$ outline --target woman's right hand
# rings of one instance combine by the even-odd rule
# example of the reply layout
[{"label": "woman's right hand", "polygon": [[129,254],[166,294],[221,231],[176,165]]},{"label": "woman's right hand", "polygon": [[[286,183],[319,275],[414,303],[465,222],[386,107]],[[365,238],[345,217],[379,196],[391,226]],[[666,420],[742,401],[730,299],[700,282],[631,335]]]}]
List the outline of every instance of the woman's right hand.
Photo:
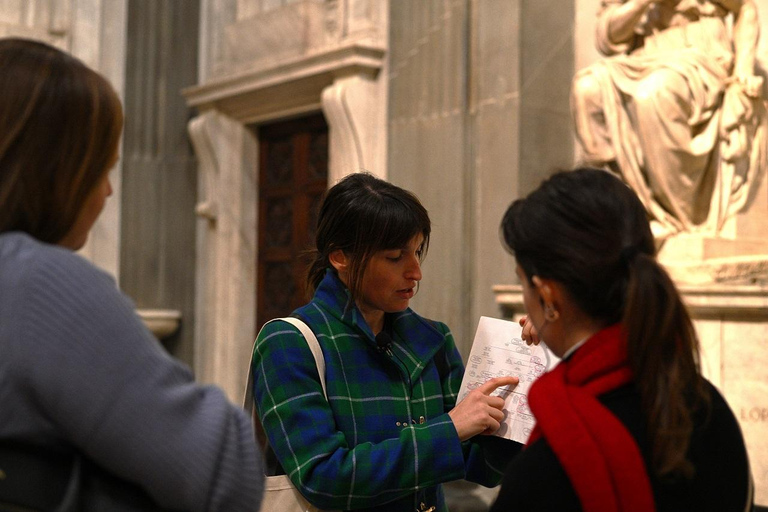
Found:
[{"label": "woman's right hand", "polygon": [[523,327],[521,336],[522,340],[526,342],[527,345],[532,345],[530,344],[538,345],[541,341],[538,335],[538,332],[531,322],[527,316],[522,316],[519,320],[519,325]]},{"label": "woman's right hand", "polygon": [[503,416],[502,410],[505,402],[504,398],[497,396],[490,396],[497,388],[508,386],[516,386],[520,380],[516,377],[499,377],[491,379],[472,391],[448,413],[453,422],[459,437],[460,441],[464,441],[476,435],[481,434],[487,435],[492,434],[499,429]]}]

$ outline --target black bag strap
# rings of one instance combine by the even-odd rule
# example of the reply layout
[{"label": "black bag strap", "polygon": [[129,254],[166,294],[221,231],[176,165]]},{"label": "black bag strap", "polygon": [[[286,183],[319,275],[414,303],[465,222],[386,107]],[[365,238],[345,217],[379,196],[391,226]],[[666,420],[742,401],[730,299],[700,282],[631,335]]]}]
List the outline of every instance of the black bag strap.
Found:
[{"label": "black bag strap", "polygon": [[5,440],[0,442],[0,510],[56,511],[71,512],[78,510],[77,495],[80,484],[81,461],[75,452],[40,446],[24,442]]}]

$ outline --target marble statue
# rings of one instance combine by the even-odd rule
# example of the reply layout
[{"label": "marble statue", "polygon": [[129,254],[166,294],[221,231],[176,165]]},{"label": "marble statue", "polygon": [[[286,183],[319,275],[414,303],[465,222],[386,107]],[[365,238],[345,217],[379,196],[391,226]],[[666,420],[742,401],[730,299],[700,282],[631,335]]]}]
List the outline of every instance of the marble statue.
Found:
[{"label": "marble statue", "polygon": [[604,166],[620,173],[641,198],[650,215],[655,235],[659,240],[681,232],[717,234],[727,219],[745,206],[758,172],[766,165],[766,114],[762,98],[763,78],[755,74],[755,58],[759,33],[757,10],[753,0],[602,0],[597,23],[597,48],[607,57],[578,72],[574,78],[571,101],[576,131],[586,163]]}]

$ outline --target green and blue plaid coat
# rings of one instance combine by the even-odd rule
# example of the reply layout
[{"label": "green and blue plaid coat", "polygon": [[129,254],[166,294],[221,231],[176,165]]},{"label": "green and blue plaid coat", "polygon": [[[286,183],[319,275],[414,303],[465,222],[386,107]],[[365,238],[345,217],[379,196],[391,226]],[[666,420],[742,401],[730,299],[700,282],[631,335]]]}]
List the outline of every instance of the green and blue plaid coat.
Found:
[{"label": "green and blue plaid coat", "polygon": [[[284,322],[271,322],[261,330],[254,348],[252,365],[255,406],[277,459],[298,489],[311,503],[322,509],[385,511],[447,510],[440,483],[464,478],[488,486],[497,485],[508,462],[520,445],[490,436],[479,436],[462,444],[447,412],[454,406],[465,368],[448,327],[442,323],[426,320],[409,309],[390,316],[393,343],[390,353],[378,351],[374,336],[356,306],[346,309],[350,294],[333,271],[328,271],[311,302],[292,313],[307,323],[317,336],[325,358],[328,401],[323,395],[318,373],[307,343],[297,329]],[[442,380],[434,359],[437,353],[446,358],[447,373]]]}]

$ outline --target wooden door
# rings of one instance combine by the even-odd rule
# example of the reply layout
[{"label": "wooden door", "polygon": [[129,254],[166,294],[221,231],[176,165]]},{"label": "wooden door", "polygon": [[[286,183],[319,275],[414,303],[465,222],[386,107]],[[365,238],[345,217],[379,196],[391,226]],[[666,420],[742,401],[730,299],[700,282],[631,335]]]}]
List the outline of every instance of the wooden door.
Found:
[{"label": "wooden door", "polygon": [[322,114],[258,127],[258,135],[260,151],[258,221],[257,329],[270,319],[287,315],[297,307],[307,302],[305,281],[307,268],[311,261],[308,252],[314,245],[315,228],[320,200],[328,185],[328,128]]}]

